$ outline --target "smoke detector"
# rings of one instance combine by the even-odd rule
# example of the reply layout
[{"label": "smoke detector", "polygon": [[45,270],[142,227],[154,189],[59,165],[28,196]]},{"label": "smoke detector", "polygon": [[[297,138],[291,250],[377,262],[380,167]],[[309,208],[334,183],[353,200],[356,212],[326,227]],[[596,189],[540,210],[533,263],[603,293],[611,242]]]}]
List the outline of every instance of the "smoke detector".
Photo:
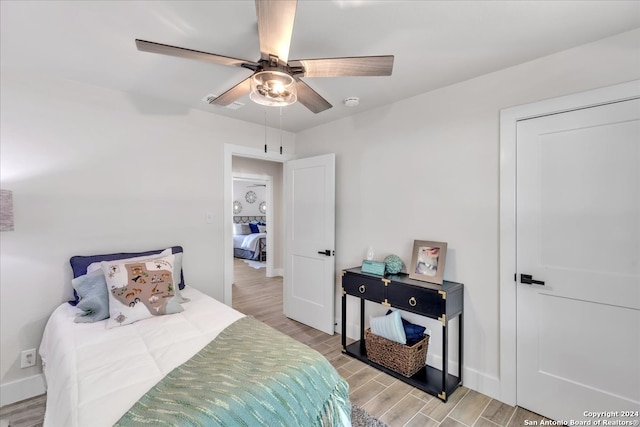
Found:
[{"label": "smoke detector", "polygon": [[343,100],[344,105],[348,107],[355,107],[359,105],[359,98],[357,97],[348,97]]}]

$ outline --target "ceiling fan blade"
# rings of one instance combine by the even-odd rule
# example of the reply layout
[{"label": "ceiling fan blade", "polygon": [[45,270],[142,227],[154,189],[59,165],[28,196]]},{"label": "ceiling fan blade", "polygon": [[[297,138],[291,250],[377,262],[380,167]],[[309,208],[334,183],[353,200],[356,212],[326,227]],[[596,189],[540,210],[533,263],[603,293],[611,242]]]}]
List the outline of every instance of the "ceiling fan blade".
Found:
[{"label": "ceiling fan blade", "polygon": [[314,113],[319,113],[332,107],[332,105],[309,86],[303,81],[298,79],[296,83],[297,96],[297,100],[307,108]]},{"label": "ceiling fan blade", "polygon": [[210,104],[225,106],[230,104],[241,97],[249,93],[251,88],[250,83],[251,76],[244,80],[211,101]]},{"label": "ceiling fan blade", "polygon": [[302,66],[304,70],[303,76],[308,77],[327,77],[350,76],[388,76],[392,74],[394,59],[394,55],[387,55],[383,56],[374,56],[352,57],[331,58],[296,60],[289,61],[290,68]]},{"label": "ceiling fan blade", "polygon": [[255,0],[258,23],[258,30],[261,58],[268,61],[272,55],[279,57],[279,62],[283,65],[287,63],[288,59],[297,4],[297,0]]},{"label": "ceiling fan blade", "polygon": [[253,68],[258,66],[258,64],[254,62],[200,51],[173,46],[158,43],[154,42],[136,39],[136,45],[138,50],[148,52],[204,61],[229,66],[237,66],[250,65],[246,68]]}]

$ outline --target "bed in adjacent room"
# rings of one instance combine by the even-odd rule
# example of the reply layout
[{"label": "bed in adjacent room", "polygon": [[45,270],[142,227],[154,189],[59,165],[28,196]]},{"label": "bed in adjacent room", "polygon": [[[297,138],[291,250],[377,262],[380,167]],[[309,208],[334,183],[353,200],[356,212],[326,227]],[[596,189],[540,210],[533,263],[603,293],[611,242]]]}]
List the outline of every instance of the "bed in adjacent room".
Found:
[{"label": "bed in adjacent room", "polygon": [[[350,407],[347,384],[324,357],[314,350],[252,318],[243,314],[184,284],[175,255],[169,249],[159,253],[116,260],[93,263],[93,271],[80,274],[74,270],[74,287],[78,295],[76,306],[65,302],[55,310],[48,321],[40,348],[47,385],[46,426],[75,426],[192,425],[223,426],[246,425],[293,426],[350,426]],[[107,318],[103,308],[105,295],[108,299]]]},{"label": "bed in adjacent room", "polygon": [[257,261],[265,261],[267,256],[266,233],[266,226],[265,217],[247,216],[234,216],[234,231],[233,235],[234,249],[234,257]]}]

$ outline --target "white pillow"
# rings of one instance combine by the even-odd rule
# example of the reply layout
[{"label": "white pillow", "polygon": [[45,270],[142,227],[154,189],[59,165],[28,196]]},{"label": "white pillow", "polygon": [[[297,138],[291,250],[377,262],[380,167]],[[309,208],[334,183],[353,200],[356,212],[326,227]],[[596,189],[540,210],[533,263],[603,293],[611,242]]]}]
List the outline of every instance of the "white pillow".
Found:
[{"label": "white pillow", "polygon": [[87,273],[102,269],[102,264],[105,263],[108,265],[113,265],[117,264],[144,261],[164,257],[172,254],[171,248],[168,248],[157,254],[141,256],[123,259],[111,261],[95,262],[90,264],[87,268]]},{"label": "white pillow", "polygon": [[175,296],[175,290],[179,285],[173,280],[174,260],[174,254],[165,257],[144,261],[114,264],[110,262],[102,262],[102,269],[106,279],[109,296],[109,309],[110,317],[107,321],[107,329],[128,324],[154,316],[177,313],[183,311]]},{"label": "white pillow", "polygon": [[400,313],[397,309],[390,314],[383,316],[370,318],[371,332],[376,335],[381,336],[387,339],[406,345],[406,334],[403,327]]},{"label": "white pillow", "polygon": [[266,226],[264,225],[260,225],[256,226],[258,227],[260,233],[266,233]]},{"label": "white pillow", "polygon": [[234,228],[234,235],[245,235],[252,234],[250,226],[247,224],[233,224]]}]

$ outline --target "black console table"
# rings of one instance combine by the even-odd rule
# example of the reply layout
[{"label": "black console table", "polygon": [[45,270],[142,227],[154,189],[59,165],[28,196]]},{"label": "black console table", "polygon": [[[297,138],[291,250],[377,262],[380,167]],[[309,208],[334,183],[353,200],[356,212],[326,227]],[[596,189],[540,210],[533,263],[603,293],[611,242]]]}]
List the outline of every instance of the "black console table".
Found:
[{"label": "black console table", "polygon": [[[451,393],[462,384],[463,336],[463,284],[445,281],[440,285],[410,279],[406,274],[379,276],[363,273],[359,267],[342,271],[342,342],[343,352],[389,374],[446,402]],[[442,371],[428,365],[409,378],[368,360],[364,341],[365,319],[365,300],[439,320],[442,325]],[[347,305],[347,294],[360,298],[360,340],[348,345],[346,343]],[[449,322],[458,316],[458,376],[448,374],[448,336]]]}]

